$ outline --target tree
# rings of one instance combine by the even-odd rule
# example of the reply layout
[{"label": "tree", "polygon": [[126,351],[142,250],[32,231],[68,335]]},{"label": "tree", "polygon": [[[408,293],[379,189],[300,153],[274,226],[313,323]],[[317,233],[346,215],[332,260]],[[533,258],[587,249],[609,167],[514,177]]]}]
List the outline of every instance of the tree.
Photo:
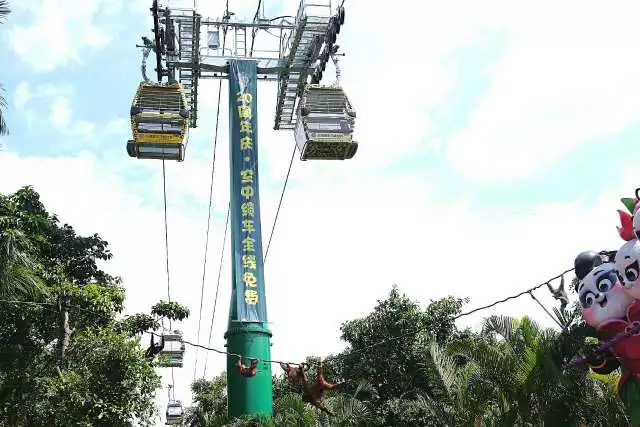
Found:
[{"label": "tree", "polygon": [[526,316],[520,319],[500,316],[491,316],[485,320],[481,334],[451,343],[447,346],[450,354],[462,356],[467,360],[464,366],[477,371],[477,375],[470,376],[466,387],[472,390],[485,389],[482,420],[493,425],[526,426],[533,420],[548,425],[627,425],[621,402],[615,403],[613,392],[608,386],[588,373],[586,368],[565,370],[564,365],[584,346],[585,332],[578,323],[566,331],[559,333],[551,329],[544,329]]},{"label": "tree", "polygon": [[[0,135],[4,135],[8,133],[8,128],[2,111],[7,105],[4,98],[0,93]],[[7,0],[0,0],[0,23],[2,23],[10,13],[10,8]],[[2,89],[1,85],[0,89]]]},{"label": "tree", "polygon": [[[32,188],[25,187],[12,194],[0,196],[0,288],[5,296],[0,303],[0,425],[58,426],[75,425],[98,426],[122,426],[151,424],[155,415],[154,391],[160,384],[153,362],[145,359],[139,338],[135,337],[141,326],[157,326],[157,320],[141,314],[130,316],[128,322],[115,320],[116,315],[121,312],[125,297],[119,278],[111,276],[98,267],[96,261],[111,259],[108,243],[97,235],[79,236],[69,224],[61,225],[55,215],[49,214]],[[188,316],[176,306],[177,314]]]},{"label": "tree", "polygon": [[465,300],[451,297],[432,302],[424,311],[394,286],[387,300],[378,302],[372,313],[363,318],[345,322],[341,327],[342,339],[348,342],[349,348],[338,356],[341,366],[335,368],[338,376],[356,380],[368,379],[379,393],[379,398],[383,401],[422,389],[427,386],[424,378],[416,374],[415,366],[418,361],[413,350],[414,344],[422,334],[426,334],[437,343],[443,344],[460,335],[452,318],[459,313]]},{"label": "tree", "polygon": [[[325,375],[329,381],[346,380],[345,386],[327,392],[324,403],[334,416],[329,416],[302,401],[301,385],[294,385],[283,373],[273,379],[274,413],[271,420],[247,417],[234,420],[226,420],[225,375],[214,382],[201,381],[193,384],[196,406],[189,411],[191,426],[270,426],[278,425],[327,427],[348,426],[430,425],[487,427],[492,426],[571,425],[628,425],[622,405],[615,393],[616,374],[601,376],[590,374],[585,368],[565,369],[565,365],[575,355],[584,352],[587,338],[595,332],[581,321],[578,306],[557,313],[563,328],[562,332],[542,328],[527,317],[520,319],[492,316],[485,320],[482,331],[458,330],[453,320],[460,312],[465,300],[452,297],[432,301],[424,311],[394,286],[387,299],[379,302],[372,312],[364,317],[346,322],[341,327],[342,337],[350,345],[342,353],[324,358]],[[319,358],[307,357],[309,379],[314,377]]]}]

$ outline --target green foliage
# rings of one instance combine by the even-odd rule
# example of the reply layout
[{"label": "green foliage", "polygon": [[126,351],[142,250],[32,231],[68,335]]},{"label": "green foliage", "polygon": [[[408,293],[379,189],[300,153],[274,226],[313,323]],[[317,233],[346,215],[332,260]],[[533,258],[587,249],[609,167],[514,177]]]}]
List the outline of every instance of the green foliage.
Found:
[{"label": "green foliage", "polygon": [[340,355],[342,362],[338,372],[343,378],[368,379],[376,387],[381,399],[385,400],[412,392],[425,385],[425,379],[411,374],[417,361],[412,350],[415,343],[422,334],[443,344],[457,336],[459,332],[451,318],[460,312],[464,300],[450,297],[432,303],[424,311],[405,295],[401,295],[395,286],[386,300],[378,302],[372,313],[365,317],[344,323],[341,328],[342,334],[341,338],[349,343],[350,348]]},{"label": "green foliage", "polygon": [[160,386],[160,381],[152,366],[145,362],[137,342],[108,328],[91,328],[76,334],[68,355],[69,368],[58,376],[46,377],[42,379],[43,386],[41,399],[35,399],[37,406],[34,412],[34,425],[64,426],[78,423],[89,426],[122,426],[131,425],[132,416],[138,418],[143,425],[152,425],[149,421],[154,415],[155,409],[153,401],[155,389]]},{"label": "green foliage", "polygon": [[[343,338],[350,345],[342,354],[325,358],[323,362],[327,380],[347,379],[347,383],[340,389],[326,392],[325,404],[334,415],[330,417],[301,400],[301,385],[295,386],[283,373],[273,379],[274,411],[272,420],[251,419],[227,420],[224,375],[215,384],[202,380],[193,386],[197,405],[190,410],[199,417],[192,426],[392,426],[557,426],[627,426],[628,422],[615,390],[616,374],[605,376],[590,374],[585,367],[567,370],[562,368],[573,356],[584,352],[586,340],[596,332],[583,323],[577,305],[559,313],[562,332],[543,328],[527,317],[517,319],[501,316],[489,316],[479,332],[457,330],[452,318],[460,313],[465,300],[449,297],[431,302],[424,311],[394,287],[386,300],[380,302],[368,316],[344,323],[341,329]],[[306,357],[310,367],[308,375],[313,382],[319,357]]]},{"label": "green foliage", "polygon": [[[33,188],[25,187],[12,194],[0,196],[0,299],[17,302],[0,302],[0,425],[15,426],[130,426],[135,418],[137,425],[151,425],[155,413],[154,392],[160,383],[149,361],[145,360],[138,340],[132,338],[132,328],[122,328],[123,322],[116,322],[115,317],[122,309],[125,296],[119,280],[101,270],[95,261],[111,259],[108,244],[97,235],[86,237],[78,235],[69,224],[60,225],[55,215],[49,215]],[[134,316],[138,321],[144,316]]]},{"label": "green foliage", "polygon": [[117,330],[128,333],[130,336],[134,336],[150,330],[157,330],[160,326],[159,322],[150,315],[142,313],[140,313],[133,315],[129,315],[117,323]]},{"label": "green foliage", "polygon": [[182,305],[176,302],[167,302],[162,300],[156,304],[152,308],[152,314],[157,316],[179,321],[183,320],[188,317],[190,313],[189,309]]}]

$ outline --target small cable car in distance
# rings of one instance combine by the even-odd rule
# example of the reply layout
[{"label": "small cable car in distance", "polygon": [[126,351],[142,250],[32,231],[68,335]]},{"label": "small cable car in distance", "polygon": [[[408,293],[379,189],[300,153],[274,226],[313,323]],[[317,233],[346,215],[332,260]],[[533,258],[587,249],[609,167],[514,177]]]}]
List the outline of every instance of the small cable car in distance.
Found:
[{"label": "small cable car in distance", "polygon": [[165,425],[181,425],[183,418],[184,413],[183,412],[183,408],[180,400],[169,400],[166,411],[166,421]]},{"label": "small cable car in distance", "polygon": [[184,161],[185,151],[184,141],[188,126],[189,113],[183,87],[179,82],[171,82],[167,84],[161,84],[143,80],[139,85],[133,100],[130,111],[133,140],[128,141],[126,149],[129,156],[141,159],[158,159]]},{"label": "small cable car in distance", "polygon": [[181,332],[175,329],[175,331],[163,334],[164,342],[164,346],[160,352],[159,365],[163,367],[183,367],[183,362],[185,347]]}]

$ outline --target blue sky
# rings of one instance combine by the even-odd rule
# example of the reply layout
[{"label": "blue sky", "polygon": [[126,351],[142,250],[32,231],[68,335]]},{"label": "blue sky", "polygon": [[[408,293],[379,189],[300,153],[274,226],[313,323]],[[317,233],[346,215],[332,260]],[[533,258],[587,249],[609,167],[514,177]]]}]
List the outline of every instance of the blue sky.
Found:
[{"label": "blue sky", "polygon": [[[308,354],[322,355],[342,349],[338,330],[341,322],[366,314],[395,284],[422,303],[451,293],[471,297],[470,308],[519,292],[567,268],[580,250],[620,246],[615,229],[619,197],[632,195],[640,175],[633,152],[640,135],[640,70],[637,2],[623,1],[606,7],[597,2],[537,2],[528,6],[505,1],[436,3],[399,0],[383,8],[373,8],[364,0],[346,0],[347,18],[338,42],[347,55],[342,60],[344,86],[358,112],[356,137],[361,146],[354,160],[342,162],[295,162],[266,267],[267,296],[274,337],[273,358],[297,360]],[[112,245],[115,256],[108,268],[123,277],[128,293],[127,311],[145,311],[160,298],[166,298],[160,163],[134,160],[126,155],[124,145],[129,136],[127,116],[131,99],[140,78],[140,52],[133,46],[152,28],[146,0],[22,0],[12,2],[14,12],[0,29],[0,57],[5,58],[0,78],[9,104],[6,115],[12,134],[1,139],[6,149],[0,153],[0,191],[13,191],[22,185],[33,184],[49,208],[84,233],[100,232]],[[186,162],[167,165],[167,180],[172,297],[188,304],[193,314],[181,327],[189,339],[196,342],[218,81],[203,81],[200,86],[199,127],[191,131]],[[292,133],[272,131],[276,84],[263,83],[258,89],[263,236],[268,237],[293,145]],[[226,82],[223,87],[213,200],[213,212],[206,275],[201,341],[208,337],[228,196]],[[475,325],[493,311],[517,316],[525,312],[551,327],[551,322],[530,298],[523,298],[461,321],[461,325]],[[211,346],[222,348],[229,296],[229,267],[224,264]],[[308,307],[290,306],[291,291],[310,294],[319,306],[331,307],[324,323],[308,334]],[[195,361],[195,349],[189,349],[185,367],[176,378],[178,394],[187,402]],[[296,14],[297,0],[266,0],[267,15]],[[230,0],[230,8],[240,17],[252,17],[256,2]],[[223,2],[197,2],[203,16],[220,16]],[[225,359],[208,354],[208,376],[221,370]],[[404,28],[392,27],[385,20],[393,13]],[[203,353],[199,353],[197,376],[202,375]],[[539,296],[547,305],[554,302],[542,290]],[[260,35],[258,41],[268,43],[270,36]],[[326,84],[334,77],[327,71]]]}]

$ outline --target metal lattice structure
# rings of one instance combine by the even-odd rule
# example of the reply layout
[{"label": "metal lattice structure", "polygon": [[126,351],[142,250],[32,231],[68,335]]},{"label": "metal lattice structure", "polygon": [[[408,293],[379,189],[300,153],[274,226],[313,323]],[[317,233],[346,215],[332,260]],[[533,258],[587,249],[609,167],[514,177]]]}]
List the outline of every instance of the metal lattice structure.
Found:
[{"label": "metal lattice structure", "polygon": [[[204,18],[193,9],[161,7],[156,0],[151,9],[154,19],[156,70],[159,82],[165,77],[170,81],[177,81],[183,86],[190,112],[189,127],[197,127],[198,113],[198,82],[200,78],[228,78],[228,60],[246,58],[257,62],[258,79],[278,82],[274,130],[292,130],[296,128],[298,102],[305,88],[309,83],[318,84],[327,63],[337,49],[336,38],[344,21],[344,8],[340,5],[333,13],[332,0],[301,0],[295,17],[281,17],[270,19],[261,16],[259,8],[251,22],[237,19],[227,9],[221,18]],[[259,50],[255,48],[256,36],[264,31],[279,39],[277,49]],[[230,35],[231,43],[225,45],[225,41]]]}]

